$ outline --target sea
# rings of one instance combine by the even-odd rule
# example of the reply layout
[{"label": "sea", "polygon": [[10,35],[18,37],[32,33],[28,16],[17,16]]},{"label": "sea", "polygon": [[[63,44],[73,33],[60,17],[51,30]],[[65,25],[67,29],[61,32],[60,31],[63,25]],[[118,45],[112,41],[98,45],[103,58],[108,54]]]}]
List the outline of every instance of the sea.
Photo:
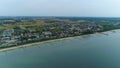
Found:
[{"label": "sea", "polygon": [[70,39],[64,40],[60,40],[52,42],[45,43],[34,46],[27,47],[23,48],[19,48],[17,49],[4,52],[0,52],[0,68],[120,68],[120,30],[116,30],[114,31],[110,31],[102,33],[99,33],[77,37]]}]

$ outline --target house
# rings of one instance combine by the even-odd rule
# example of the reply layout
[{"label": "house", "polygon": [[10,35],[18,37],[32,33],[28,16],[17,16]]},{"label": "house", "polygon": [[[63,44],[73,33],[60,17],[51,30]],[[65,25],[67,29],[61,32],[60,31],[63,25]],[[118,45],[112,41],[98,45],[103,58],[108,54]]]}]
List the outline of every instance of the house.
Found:
[{"label": "house", "polygon": [[48,36],[52,35],[52,32],[48,31],[44,32],[42,32],[42,34]]},{"label": "house", "polygon": [[44,32],[42,32],[42,35],[46,38],[50,38],[51,35],[52,37],[52,32],[48,31]]},{"label": "house", "polygon": [[9,30],[5,30],[2,34],[3,37],[11,37],[12,35],[13,32],[14,34],[14,29],[7,29]]}]

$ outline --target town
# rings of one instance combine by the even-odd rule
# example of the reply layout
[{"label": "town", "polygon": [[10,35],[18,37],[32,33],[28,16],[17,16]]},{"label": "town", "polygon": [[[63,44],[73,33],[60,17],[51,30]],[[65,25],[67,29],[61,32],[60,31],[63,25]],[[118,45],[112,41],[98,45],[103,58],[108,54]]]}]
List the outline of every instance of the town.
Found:
[{"label": "town", "polygon": [[119,19],[117,22],[115,19],[115,21],[108,18],[107,19],[103,18],[75,18],[69,17],[71,18],[57,17],[4,17],[0,17],[0,48],[4,48],[8,47],[17,46],[30,43],[38,42],[48,40],[63,38],[70,37],[79,36],[87,34],[91,34],[93,33],[106,31],[114,29],[119,29],[120,27]]}]

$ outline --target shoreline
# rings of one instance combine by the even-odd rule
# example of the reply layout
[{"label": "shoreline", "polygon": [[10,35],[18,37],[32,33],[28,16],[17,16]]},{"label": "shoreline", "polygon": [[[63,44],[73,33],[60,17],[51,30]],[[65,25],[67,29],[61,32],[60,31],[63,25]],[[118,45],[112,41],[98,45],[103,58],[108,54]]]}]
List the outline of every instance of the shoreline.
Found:
[{"label": "shoreline", "polygon": [[[69,37],[56,39],[51,40],[43,41],[32,43],[30,43],[18,46],[15,46],[7,48],[0,49],[0,52],[4,52],[17,49],[19,48],[23,48],[33,46],[37,46],[41,44],[53,42],[58,41],[64,40],[68,40],[80,37],[85,36],[91,35],[95,35],[97,33],[92,33],[94,34],[89,34],[77,36]],[[113,30],[102,32],[96,32],[99,34],[108,32],[120,30],[120,29],[115,29],[117,30]]]},{"label": "shoreline", "polygon": [[[81,37],[80,36],[77,36],[73,37],[69,37],[57,39],[51,40],[43,41],[32,43],[30,43],[18,46],[15,46],[7,48],[0,49],[0,52],[4,52],[17,49],[19,48],[23,48],[33,46],[37,46],[41,44],[53,42],[57,41],[68,40],[73,39],[77,37]],[[83,36],[83,35],[82,34],[82,36]]]}]

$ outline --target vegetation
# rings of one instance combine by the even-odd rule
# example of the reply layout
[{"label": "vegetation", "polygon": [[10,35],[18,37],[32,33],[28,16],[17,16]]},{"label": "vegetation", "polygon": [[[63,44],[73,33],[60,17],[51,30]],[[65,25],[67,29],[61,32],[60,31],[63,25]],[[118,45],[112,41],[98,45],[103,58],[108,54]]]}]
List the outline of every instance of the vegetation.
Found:
[{"label": "vegetation", "polygon": [[14,18],[1,19],[0,21],[3,23],[0,23],[0,35],[1,33],[0,42],[0,48],[5,48],[9,47],[22,45],[24,44],[33,43],[35,42],[48,40],[55,39],[70,37],[83,35],[87,34],[91,34],[97,32],[101,32],[116,29],[120,29],[120,19],[108,18],[85,18],[67,17],[63,18],[65,17],[48,18],[30,17],[22,17],[24,18],[14,17],[16,18],[12,17]]}]

